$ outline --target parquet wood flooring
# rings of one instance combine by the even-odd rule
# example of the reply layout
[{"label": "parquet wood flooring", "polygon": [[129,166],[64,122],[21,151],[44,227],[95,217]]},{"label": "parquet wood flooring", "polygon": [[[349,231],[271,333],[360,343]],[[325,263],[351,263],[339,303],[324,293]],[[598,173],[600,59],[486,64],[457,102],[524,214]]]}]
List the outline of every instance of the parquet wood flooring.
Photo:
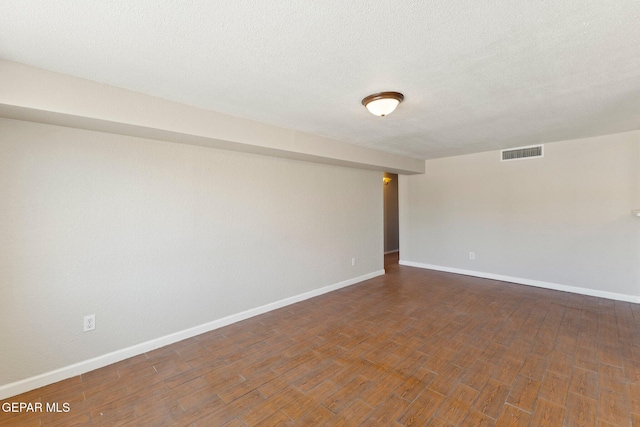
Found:
[{"label": "parquet wood flooring", "polygon": [[69,413],[0,413],[0,426],[69,426],[74,425],[175,426],[425,426],[640,426],[640,305],[396,265],[393,254],[386,257],[386,275],[259,316],[0,402],[69,403]]}]

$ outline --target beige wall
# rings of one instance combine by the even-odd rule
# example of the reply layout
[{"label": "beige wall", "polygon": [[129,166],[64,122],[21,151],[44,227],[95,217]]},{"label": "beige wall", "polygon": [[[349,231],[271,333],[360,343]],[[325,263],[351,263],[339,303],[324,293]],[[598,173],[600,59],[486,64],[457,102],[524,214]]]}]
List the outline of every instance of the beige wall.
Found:
[{"label": "beige wall", "polygon": [[[0,390],[3,385],[55,370],[242,312],[382,271],[383,219],[380,172],[311,163],[20,121],[0,119],[0,325]],[[83,315],[96,314],[96,331],[82,333]]]},{"label": "beige wall", "polygon": [[[591,294],[640,302],[640,219],[631,215],[632,209],[640,209],[640,131],[545,144],[545,158],[510,162],[499,162],[499,151],[426,161],[426,175],[402,176],[400,180],[400,249],[401,259],[405,264],[509,279],[535,285],[560,288]],[[469,260],[469,252],[475,252],[475,260]]]}]

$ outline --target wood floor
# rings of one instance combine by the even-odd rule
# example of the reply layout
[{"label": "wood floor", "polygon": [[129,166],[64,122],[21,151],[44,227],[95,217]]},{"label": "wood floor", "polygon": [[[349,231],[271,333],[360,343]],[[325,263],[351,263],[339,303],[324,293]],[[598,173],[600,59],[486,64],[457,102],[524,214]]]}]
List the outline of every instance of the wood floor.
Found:
[{"label": "wood floor", "polygon": [[390,255],[387,275],[299,303],[46,387],[1,402],[68,402],[69,413],[0,414],[0,426],[85,425],[274,426],[278,425],[377,426],[421,425],[442,426],[640,426],[640,305],[400,266],[394,264]]}]

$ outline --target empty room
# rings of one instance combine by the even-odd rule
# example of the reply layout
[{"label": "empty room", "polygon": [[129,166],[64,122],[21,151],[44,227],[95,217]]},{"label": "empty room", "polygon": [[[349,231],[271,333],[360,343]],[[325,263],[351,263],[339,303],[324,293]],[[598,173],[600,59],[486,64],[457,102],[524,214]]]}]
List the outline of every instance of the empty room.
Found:
[{"label": "empty room", "polygon": [[440,2],[397,1],[255,2],[116,0],[102,2],[9,0],[0,3],[0,426],[537,426],[640,426],[640,1]]}]

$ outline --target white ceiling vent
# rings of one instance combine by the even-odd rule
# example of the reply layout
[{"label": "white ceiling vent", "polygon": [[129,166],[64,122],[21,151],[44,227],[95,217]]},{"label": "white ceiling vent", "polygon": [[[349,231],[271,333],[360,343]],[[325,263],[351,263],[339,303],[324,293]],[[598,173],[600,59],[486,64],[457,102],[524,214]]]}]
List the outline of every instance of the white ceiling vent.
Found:
[{"label": "white ceiling vent", "polygon": [[520,147],[512,149],[505,150],[501,150],[501,161],[521,160],[525,159],[538,158],[543,157],[544,152],[543,149],[543,145],[532,146]]}]

